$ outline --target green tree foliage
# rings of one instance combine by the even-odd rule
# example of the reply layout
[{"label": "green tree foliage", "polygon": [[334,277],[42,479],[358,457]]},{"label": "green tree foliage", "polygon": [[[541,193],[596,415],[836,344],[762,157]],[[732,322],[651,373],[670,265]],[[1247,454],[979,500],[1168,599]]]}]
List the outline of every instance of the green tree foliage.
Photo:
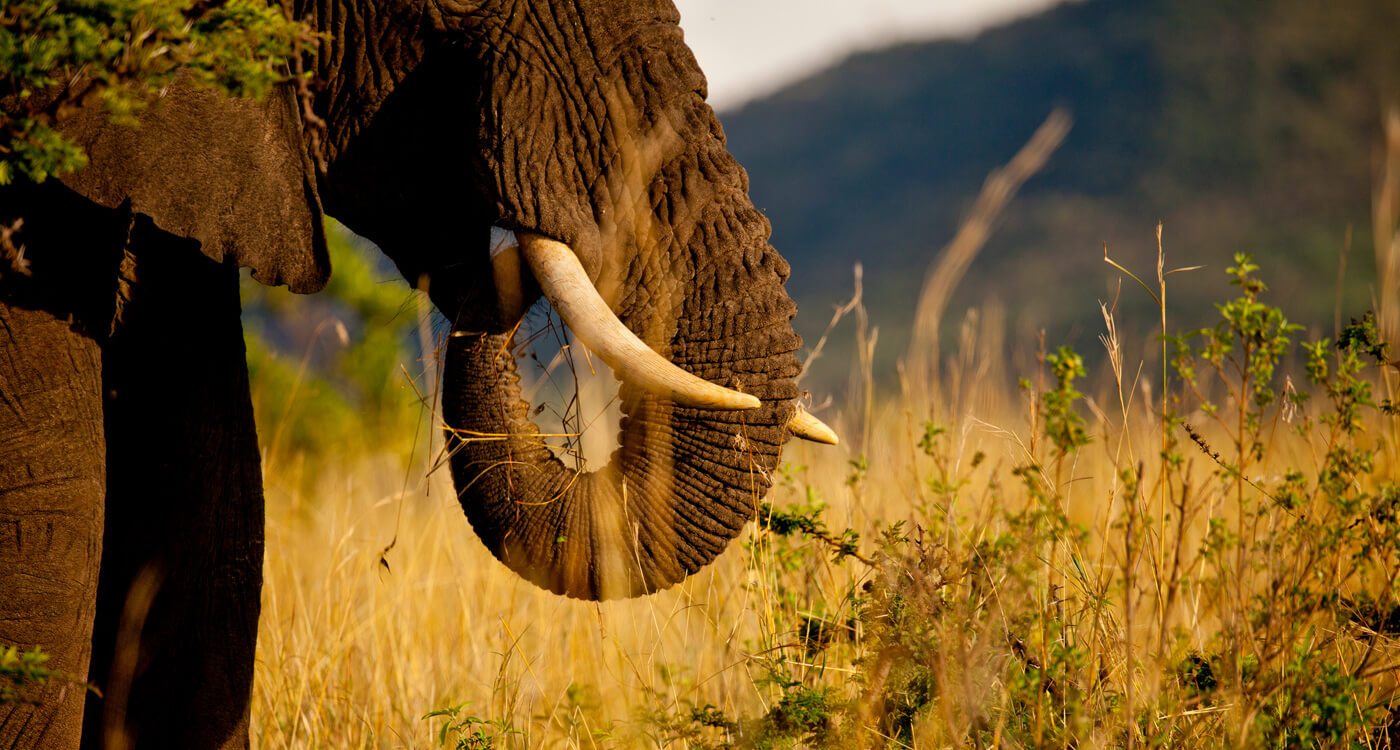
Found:
[{"label": "green tree foliage", "polygon": [[[394,270],[385,266],[381,252],[374,246],[333,221],[326,226],[333,273],[324,292],[309,297],[262,285],[245,276],[243,295],[245,337],[260,441],[270,466],[285,468],[292,462],[302,467],[304,476],[315,477],[315,467],[330,458],[351,459],[363,454],[390,452],[405,459],[415,451],[414,439],[428,425],[419,401],[430,401],[433,394],[430,379],[421,377],[434,355],[422,356],[418,342],[420,320],[426,324],[427,307]],[[417,445],[417,458],[425,457],[425,440]]]},{"label": "green tree foliage", "polygon": [[37,649],[22,651],[13,646],[0,647],[0,704],[26,702],[33,702],[32,693],[37,687],[41,687],[57,674],[45,667],[49,655]]},{"label": "green tree foliage", "polygon": [[37,648],[24,650],[12,645],[0,645],[0,705],[16,703],[39,703],[41,691],[52,682],[80,684],[96,693],[96,688],[85,683],[75,675],[53,670],[47,666],[50,655]]},{"label": "green tree foliage", "polygon": [[115,123],[135,126],[137,114],[178,79],[193,86],[240,97],[260,97],[289,76],[286,61],[300,43],[313,38],[305,27],[286,18],[278,6],[257,0],[17,0],[0,4],[0,185],[19,179],[38,181],[83,167],[87,159],[81,147],[60,132],[60,121],[77,110],[100,103]]}]

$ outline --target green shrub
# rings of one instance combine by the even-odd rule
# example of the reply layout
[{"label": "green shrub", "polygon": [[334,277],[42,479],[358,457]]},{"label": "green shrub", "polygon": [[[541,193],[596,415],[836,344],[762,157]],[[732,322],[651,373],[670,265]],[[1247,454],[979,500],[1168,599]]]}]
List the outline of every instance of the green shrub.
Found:
[{"label": "green shrub", "polygon": [[289,78],[288,59],[301,44],[315,41],[307,28],[286,18],[279,5],[256,0],[197,2],[188,0],[19,0],[0,6],[0,185],[20,178],[36,182],[83,167],[87,158],[81,147],[56,129],[61,119],[75,109],[99,102],[115,123],[134,126],[137,115],[178,78],[194,86],[238,97],[263,97],[276,84]]}]

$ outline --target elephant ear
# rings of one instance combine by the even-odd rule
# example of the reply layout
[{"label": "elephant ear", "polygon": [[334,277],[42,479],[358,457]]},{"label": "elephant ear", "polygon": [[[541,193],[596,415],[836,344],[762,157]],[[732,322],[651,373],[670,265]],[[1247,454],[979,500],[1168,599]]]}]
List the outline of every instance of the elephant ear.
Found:
[{"label": "elephant ear", "polygon": [[61,179],[64,184],[95,203],[114,209],[129,200],[132,211],[149,216],[157,227],[172,234],[199,241],[203,254],[219,262],[229,260],[252,269],[254,278],[268,285],[285,284],[295,292],[308,293],[322,289],[330,273],[314,167],[304,144],[302,120],[294,92],[281,86],[262,101],[236,99],[178,84],[141,114],[139,127],[114,126],[97,107],[86,108],[59,123],[62,130],[86,149],[90,165]]}]

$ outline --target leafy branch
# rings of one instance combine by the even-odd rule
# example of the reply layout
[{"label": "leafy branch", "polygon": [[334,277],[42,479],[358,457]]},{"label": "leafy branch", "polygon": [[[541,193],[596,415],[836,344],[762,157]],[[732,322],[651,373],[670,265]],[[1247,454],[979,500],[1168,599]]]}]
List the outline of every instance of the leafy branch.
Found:
[{"label": "leafy branch", "polygon": [[80,146],[60,131],[60,121],[81,109],[99,105],[116,124],[135,126],[138,114],[178,81],[235,97],[263,98],[276,85],[291,78],[286,59],[302,45],[318,39],[307,27],[286,17],[279,5],[254,0],[20,0],[0,5],[0,185],[23,179],[37,182],[84,167],[88,157]]},{"label": "leafy branch", "polygon": [[0,646],[0,705],[20,703],[38,703],[37,691],[53,680],[83,685],[88,689],[100,695],[96,687],[89,685],[75,675],[51,669],[46,665],[51,655],[39,649],[21,650],[15,646]]},{"label": "leafy branch", "polygon": [[859,552],[859,535],[851,529],[844,530],[839,537],[831,533],[819,516],[822,507],[799,507],[785,510],[777,508],[764,501],[760,506],[757,522],[759,528],[784,537],[799,535],[820,541],[831,548],[836,562],[849,557],[871,566],[877,565],[875,560]]}]

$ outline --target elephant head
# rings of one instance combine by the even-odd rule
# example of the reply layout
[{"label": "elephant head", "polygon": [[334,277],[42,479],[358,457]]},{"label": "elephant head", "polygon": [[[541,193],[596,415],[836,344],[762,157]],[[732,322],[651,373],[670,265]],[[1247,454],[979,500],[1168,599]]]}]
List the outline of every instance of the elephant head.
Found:
[{"label": "elephant head", "polygon": [[[200,240],[205,254],[253,267],[255,278],[309,292],[323,284],[328,264],[319,230],[322,208],[384,249],[409,281],[423,287],[451,324],[443,393],[452,471],[467,517],[494,554],[518,573],[553,592],[588,598],[635,595],[670,586],[712,560],[756,512],[789,431],[822,436],[796,409],[799,340],[789,323],[796,309],[782,287],[790,268],[769,244],[770,225],[747,198],[747,175],[730,154],[670,0],[389,0],[297,0],[292,12],[328,37],[307,64],[319,85],[257,106],[192,95],[178,107],[154,108],[144,134],[115,136],[95,125],[85,142],[96,163],[136,163],[116,173],[93,168],[69,183],[110,206],[125,201],[169,231]],[[589,474],[570,470],[543,444],[520,395],[510,341],[521,314],[541,292],[618,376],[623,414],[619,448],[607,466]],[[518,233],[522,258],[490,252],[492,226]],[[186,123],[202,116],[227,125],[217,133],[190,139]]]},{"label": "elephant head", "polygon": [[[492,553],[518,573],[553,592],[584,598],[630,596],[665,588],[708,564],[752,517],[767,488],[795,408],[798,340],[789,323],[796,309],[782,288],[789,267],[768,244],[769,224],[748,200],[746,174],[725,149],[723,132],[704,99],[704,79],[685,45],[670,3],[582,3],[509,8],[445,6],[433,18],[435,43],[418,67],[430,98],[461,95],[462,121],[437,124],[467,127],[445,162],[466,176],[449,201],[474,207],[470,241],[439,235],[430,247],[398,248],[394,232],[381,235],[368,226],[410,278],[426,279],[431,296],[453,323],[445,364],[444,405],[453,475],[465,513]],[[541,439],[519,390],[511,335],[531,297],[541,289],[577,336],[618,374],[623,415],[619,447],[608,465],[590,473],[569,468]],[[519,253],[488,254],[486,225],[515,230]],[[338,212],[341,185],[336,165],[329,172],[328,204]],[[408,102],[391,122],[421,122],[425,114]]]},{"label": "elephant head", "polygon": [[[668,2],[446,3],[430,8],[420,59],[365,130],[332,135],[325,194],[331,211],[381,244],[410,279],[420,279],[453,325],[445,363],[444,404],[452,471],[462,506],[478,534],[500,561],[543,588],[578,598],[633,596],[667,587],[708,564],[753,516],[767,489],[796,408],[799,340],[789,323],[796,309],[782,287],[790,269],[769,244],[770,225],[748,200],[746,174],[726,150],[722,128],[705,101],[705,83]],[[569,468],[541,439],[519,390],[511,338],[523,311],[541,289],[578,338],[616,372],[623,415],[618,449],[607,466],[588,473]],[[435,173],[392,201],[399,209],[386,212],[366,183],[378,177],[388,154],[401,149],[417,128],[428,135],[411,155]],[[487,226],[513,229],[520,241],[517,253],[489,254]],[[436,229],[406,232],[398,228],[415,210],[428,212],[411,220]],[[439,109],[444,99],[455,99],[448,118]],[[328,122],[349,121],[330,111]]]}]

